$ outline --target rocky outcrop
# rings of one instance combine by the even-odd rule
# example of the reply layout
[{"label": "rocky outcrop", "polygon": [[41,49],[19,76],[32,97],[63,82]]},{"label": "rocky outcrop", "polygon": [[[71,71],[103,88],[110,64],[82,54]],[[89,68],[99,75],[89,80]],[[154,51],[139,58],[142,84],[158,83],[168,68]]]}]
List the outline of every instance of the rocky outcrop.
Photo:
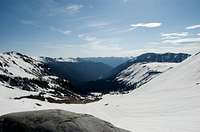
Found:
[{"label": "rocky outcrop", "polygon": [[78,114],[61,110],[43,110],[39,111],[33,111],[27,112],[13,113],[5,115],[0,117],[0,132],[128,132],[128,131],[118,128],[109,123],[87,114]]}]

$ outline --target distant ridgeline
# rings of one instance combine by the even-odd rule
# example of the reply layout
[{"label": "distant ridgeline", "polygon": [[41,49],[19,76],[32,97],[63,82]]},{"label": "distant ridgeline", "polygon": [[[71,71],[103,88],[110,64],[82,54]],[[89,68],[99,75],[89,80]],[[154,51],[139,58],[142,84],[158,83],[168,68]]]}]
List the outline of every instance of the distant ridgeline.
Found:
[{"label": "distant ridgeline", "polygon": [[39,100],[57,103],[84,103],[92,101],[94,101],[86,98],[85,98],[78,94],[74,92],[75,90],[71,83],[68,79],[53,75],[50,71],[48,67],[44,62],[39,59],[35,59],[31,57],[15,52],[5,52],[7,53],[0,54],[0,86],[10,89],[18,89],[26,91],[28,91],[26,95],[27,96],[21,96],[14,99],[28,98],[37,99]]},{"label": "distant ridgeline", "polygon": [[82,85],[79,85],[78,89],[82,92],[86,91],[89,92],[98,92],[107,93],[113,91],[117,91],[122,92],[135,89],[136,88],[146,83],[155,77],[177,65],[179,63],[183,61],[190,56],[189,54],[181,53],[168,53],[162,54],[150,53],[146,53],[134,58],[133,58],[122,64],[113,69],[112,71],[105,75],[103,79],[100,79],[95,81],[91,81],[86,83],[82,83]]},{"label": "distant ridgeline", "polygon": [[57,76],[70,80],[73,85],[76,85],[83,82],[91,81],[100,79],[113,69],[112,67],[108,65],[101,62],[95,62],[79,58],[73,59],[63,59],[59,58],[59,59],[43,57],[43,60],[46,64],[49,69],[49,73],[50,71],[53,75]]},{"label": "distant ridgeline", "polygon": [[[17,88],[28,91],[38,92],[38,96],[30,98],[36,98],[42,100],[48,99],[53,100],[57,98],[62,101],[63,97],[69,102],[83,102],[81,95],[89,94],[92,92],[108,93],[113,91],[117,91],[122,92],[134,89],[144,84],[160,74],[172,68],[190,56],[189,54],[179,53],[178,54],[172,53],[160,54],[152,53],[148,53],[132,58],[125,62],[126,58],[82,58],[54,58],[46,57],[34,58],[15,52],[9,52],[0,54],[0,82],[3,86],[14,89]],[[115,61],[119,65],[114,68],[110,65]],[[107,62],[108,60],[112,61],[109,65],[102,62],[106,60]],[[121,65],[120,62],[124,62]]]}]

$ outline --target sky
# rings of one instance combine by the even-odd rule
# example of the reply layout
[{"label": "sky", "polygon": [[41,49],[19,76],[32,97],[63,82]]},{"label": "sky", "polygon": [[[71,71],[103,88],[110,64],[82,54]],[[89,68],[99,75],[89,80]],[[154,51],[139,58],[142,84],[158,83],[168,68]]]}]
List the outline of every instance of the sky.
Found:
[{"label": "sky", "polygon": [[194,53],[200,51],[200,0],[0,0],[0,52],[15,51],[24,53],[29,55],[40,56],[63,57],[76,57],[119,56],[133,56],[147,52],[157,52],[161,53],[168,52],[181,52]]}]

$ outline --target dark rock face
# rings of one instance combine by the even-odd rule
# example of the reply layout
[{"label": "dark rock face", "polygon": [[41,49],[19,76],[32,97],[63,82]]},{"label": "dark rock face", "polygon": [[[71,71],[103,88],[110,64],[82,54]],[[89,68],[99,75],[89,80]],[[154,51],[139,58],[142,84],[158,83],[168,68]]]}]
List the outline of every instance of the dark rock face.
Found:
[{"label": "dark rock face", "polygon": [[114,127],[113,125],[109,123],[94,117],[90,115],[82,114],[78,114],[61,110],[42,110],[40,111],[33,111],[27,112],[13,113],[5,115],[0,117],[0,132],[128,132],[128,131]]}]

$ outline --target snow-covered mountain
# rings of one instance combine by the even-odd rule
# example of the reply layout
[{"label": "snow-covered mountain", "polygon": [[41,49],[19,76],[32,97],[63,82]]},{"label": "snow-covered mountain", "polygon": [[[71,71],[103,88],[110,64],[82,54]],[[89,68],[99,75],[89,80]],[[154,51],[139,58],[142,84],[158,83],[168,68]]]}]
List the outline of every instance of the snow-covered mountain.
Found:
[{"label": "snow-covered mountain", "polygon": [[127,62],[121,65],[112,71],[116,72],[110,77],[110,78],[117,82],[121,84],[124,84],[131,87],[136,88],[146,83],[155,77],[156,77],[162,73],[176,66],[190,56],[189,54],[181,53],[175,54],[177,53],[168,53],[162,54],[150,53],[146,53],[131,59]]},{"label": "snow-covered mountain", "polygon": [[15,52],[8,52],[0,54],[0,74],[12,77],[37,78],[40,76],[42,76],[44,73],[45,72],[43,67],[44,67],[43,63],[25,55]]},{"label": "snow-covered mountain", "polygon": [[146,63],[157,62],[164,63],[162,62],[175,63],[179,63],[181,62],[190,56],[189,54],[181,53],[166,53],[162,54],[156,53],[147,53],[143,54],[133,58],[122,64],[113,69],[107,76],[107,78],[115,78],[116,75],[122,71],[126,69],[130,66],[137,63]]},{"label": "snow-covered mountain", "polygon": [[[134,132],[196,132],[200,131],[200,125],[199,127],[200,119],[200,103],[199,105],[200,97],[200,73],[199,75],[200,67],[200,53],[198,53],[183,62],[177,66],[173,68],[153,79],[149,82],[137,89],[126,95],[114,95],[112,96],[108,95],[103,98],[100,102],[87,107],[99,108],[95,110],[99,111],[92,112],[88,110],[87,113],[89,113],[110,121],[116,125],[125,128]],[[71,111],[79,111],[78,108],[71,107]],[[102,104],[106,104],[105,108]]]},{"label": "snow-covered mountain", "polygon": [[199,105],[200,98],[200,73],[199,75],[200,67],[200,52],[191,57],[186,60],[175,67],[161,74],[157,77],[153,79],[149,82],[143,85],[139,88],[133,91],[128,94],[108,95],[103,96],[103,99],[97,102],[86,104],[72,105],[48,103],[30,99],[15,100],[8,98],[16,93],[21,94],[21,93],[15,90],[4,88],[0,88],[0,106],[4,106],[0,108],[0,114],[4,114],[12,112],[31,110],[48,109],[46,108],[61,109],[81,113],[91,114],[104,120],[108,121],[117,126],[134,132],[200,132],[200,125],[200,103]]},{"label": "snow-covered mountain", "polygon": [[73,92],[73,88],[71,84],[68,80],[60,78],[61,77],[53,76],[49,71],[49,69],[44,62],[38,60],[20,53],[14,52],[6,52],[8,53],[4,53],[0,54],[0,84],[2,87],[6,87],[12,89],[19,89],[29,91],[29,94],[25,96],[13,97],[14,98],[18,98],[18,99],[26,97],[27,98],[33,98],[43,100],[47,100],[51,102],[67,102],[65,103],[73,102],[77,102],[82,101],[82,97],[80,95],[76,94]]},{"label": "snow-covered mountain", "polygon": [[117,82],[127,84],[125,85],[130,86],[137,85],[134,87],[138,87],[149,81],[155,77],[168,70],[174,67],[180,63],[176,63],[162,62],[164,63],[158,62],[152,62],[150,63],[136,63],[130,66],[126,69],[122,71],[118,74],[117,75],[115,79]]},{"label": "snow-covered mountain", "polygon": [[38,58],[40,61],[46,62],[44,63],[53,62],[69,62],[74,63],[72,62],[76,63],[74,62],[79,62],[80,60],[76,58],[65,58],[61,57],[57,58],[46,57],[43,56]]},{"label": "snow-covered mountain", "polygon": [[102,79],[94,81],[91,81],[84,84],[79,87],[81,90],[81,88],[85,90],[86,91],[96,92],[107,93],[114,91],[115,92],[124,92],[132,90],[139,87],[144,84],[163,73],[172,68],[177,66],[179,63],[183,61],[190,56],[189,54],[181,53],[168,53],[162,54],[150,53],[146,53],[139,56],[135,57],[120,65],[115,68],[110,72]]},{"label": "snow-covered mountain", "polygon": [[87,57],[83,58],[85,57],[81,58],[82,57],[72,58],[73,57],[69,58],[65,58],[61,57],[57,58],[45,57],[40,57],[40,60],[47,62],[54,62],[52,61],[56,62],[54,61],[61,62],[84,62],[82,61],[86,62],[85,61],[100,63],[103,63],[112,67],[115,67],[133,58],[134,57]]}]

